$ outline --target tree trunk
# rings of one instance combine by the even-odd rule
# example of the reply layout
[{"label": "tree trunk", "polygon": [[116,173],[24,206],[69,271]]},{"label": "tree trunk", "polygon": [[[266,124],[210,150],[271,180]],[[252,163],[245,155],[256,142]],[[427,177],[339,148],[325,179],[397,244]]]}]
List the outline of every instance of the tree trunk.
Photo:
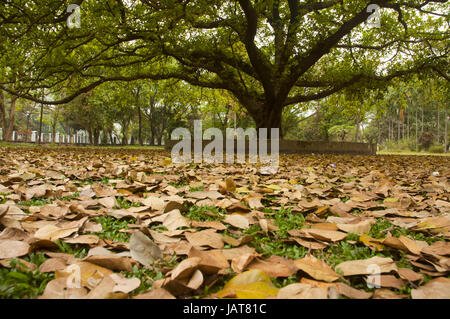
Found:
[{"label": "tree trunk", "polygon": [[100,130],[98,129],[94,129],[94,137],[93,135],[94,140],[94,144],[96,147],[99,143]]},{"label": "tree trunk", "polygon": [[388,140],[390,140],[391,135],[391,131],[390,120],[389,116],[387,116],[388,124],[387,122],[388,126]]},{"label": "tree trunk", "polygon": [[15,106],[17,98],[16,96],[12,96],[10,106],[9,114],[7,120],[6,113],[6,108],[4,92],[2,92],[0,96],[0,104],[1,122],[3,134],[3,140],[6,141],[11,141],[12,137],[12,134],[15,122]]},{"label": "tree trunk", "polygon": [[267,128],[267,137],[270,138],[271,134],[271,128],[279,128],[279,137],[282,138],[282,107],[275,105],[264,105],[264,107],[255,109],[251,108],[254,111],[249,111],[251,115],[255,122],[257,130],[259,136],[259,128]]},{"label": "tree trunk", "polygon": [[424,108],[422,103],[421,114],[421,135],[423,135],[424,131]]},{"label": "tree trunk", "polygon": [[30,114],[29,113],[26,117],[26,123],[25,138],[25,143],[28,142],[28,135],[29,123],[31,115],[31,111]]},{"label": "tree trunk", "polygon": [[407,116],[407,138],[409,142],[410,136],[410,117],[408,113]]},{"label": "tree trunk", "polygon": [[440,115],[439,108],[437,108],[437,142],[440,143],[440,132],[439,128],[440,124]]},{"label": "tree trunk", "polygon": [[142,120],[141,109],[138,105],[138,138],[140,146],[143,146],[142,133]]},{"label": "tree trunk", "polygon": [[6,127],[6,119],[5,100],[4,93],[2,90],[0,93],[0,109],[2,132],[3,133],[2,136],[3,141],[6,141],[5,135]]},{"label": "tree trunk", "polygon": [[42,126],[43,116],[43,112],[44,104],[41,104],[40,116],[39,129],[39,134],[38,139],[39,137],[38,144],[40,144],[43,142],[41,141],[42,135]]},{"label": "tree trunk", "polygon": [[86,131],[88,131],[89,137],[89,141],[92,146],[94,143],[94,138],[92,128],[90,128]]},{"label": "tree trunk", "polygon": [[444,145],[444,152],[447,153],[448,147],[448,118],[447,109],[445,109],[444,117],[445,125]]},{"label": "tree trunk", "polygon": [[416,147],[416,151],[418,151],[418,116],[417,105],[416,107],[415,122],[416,122],[415,133]]}]

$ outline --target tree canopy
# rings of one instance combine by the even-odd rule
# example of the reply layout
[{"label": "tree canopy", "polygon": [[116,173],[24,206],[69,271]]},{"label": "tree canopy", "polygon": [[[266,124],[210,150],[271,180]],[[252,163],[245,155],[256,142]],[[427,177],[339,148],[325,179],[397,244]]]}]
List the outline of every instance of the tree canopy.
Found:
[{"label": "tree canopy", "polygon": [[[247,110],[255,121],[257,127],[280,127],[283,108],[298,103],[321,99],[344,89],[380,87],[393,78],[416,73],[434,72],[448,81],[448,4],[446,0],[426,1],[392,1],[388,0],[358,1],[325,0],[321,1],[274,0],[256,1],[183,0],[141,1],[109,0],[105,1],[87,0],[70,1],[81,7],[81,28],[68,28],[66,21],[72,13],[67,12],[68,1],[38,0],[31,1],[9,0],[0,9],[1,89],[14,95],[45,104],[64,104],[106,82],[122,81],[179,79],[196,86],[229,91]],[[372,3],[380,8],[380,28],[372,27],[366,23],[372,13],[368,8]],[[45,89],[53,98],[41,99],[40,89]]]}]

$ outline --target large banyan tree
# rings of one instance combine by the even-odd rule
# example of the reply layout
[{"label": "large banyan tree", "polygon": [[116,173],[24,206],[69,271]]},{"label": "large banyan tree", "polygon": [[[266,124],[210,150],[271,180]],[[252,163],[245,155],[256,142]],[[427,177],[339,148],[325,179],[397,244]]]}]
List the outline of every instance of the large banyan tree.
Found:
[{"label": "large banyan tree", "polygon": [[[449,8],[447,1],[387,0],[242,0],[234,1],[212,0],[76,0],[67,1],[46,0],[6,0],[0,8],[0,89],[24,98],[48,104],[62,104],[108,81],[131,81],[139,79],[155,80],[176,78],[201,87],[225,89],[232,93],[254,119],[257,127],[281,127],[282,109],[292,104],[324,98],[345,88],[358,87],[375,87],[393,78],[419,72],[434,72],[448,80]],[[71,3],[80,6],[80,27],[69,28],[77,18],[75,12],[66,11]],[[46,93],[47,99],[41,98],[42,88]]]}]

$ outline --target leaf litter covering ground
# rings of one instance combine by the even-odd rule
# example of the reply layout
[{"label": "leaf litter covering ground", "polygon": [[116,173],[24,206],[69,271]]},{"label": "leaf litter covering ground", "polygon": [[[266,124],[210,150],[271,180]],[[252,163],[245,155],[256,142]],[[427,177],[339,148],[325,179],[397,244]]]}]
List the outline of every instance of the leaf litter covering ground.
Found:
[{"label": "leaf litter covering ground", "polygon": [[[450,243],[449,159],[443,157],[296,155],[281,156],[280,169],[276,175],[267,175],[256,165],[172,164],[166,152],[151,150],[76,148],[0,148],[0,297],[5,298],[361,298],[450,298]],[[369,288],[367,282],[373,282],[374,267],[379,273],[379,288]]]}]

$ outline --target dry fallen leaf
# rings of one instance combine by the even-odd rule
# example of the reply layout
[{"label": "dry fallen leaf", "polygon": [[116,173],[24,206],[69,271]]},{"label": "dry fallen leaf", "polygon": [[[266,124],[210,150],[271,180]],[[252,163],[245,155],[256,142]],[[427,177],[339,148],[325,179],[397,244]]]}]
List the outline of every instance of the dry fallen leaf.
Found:
[{"label": "dry fallen leaf", "polygon": [[430,281],[425,285],[420,287],[417,289],[411,289],[411,295],[412,299],[450,299],[450,279],[442,277],[441,278],[437,278]]},{"label": "dry fallen leaf", "polygon": [[238,228],[243,229],[248,229],[249,227],[249,220],[245,217],[237,214],[233,214],[231,215],[227,215],[223,221],[223,222],[231,225]]},{"label": "dry fallen leaf", "polygon": [[212,229],[208,229],[206,230],[205,230],[193,233],[186,233],[185,238],[194,246],[207,246],[220,249],[223,248],[224,244],[222,238],[222,236]]},{"label": "dry fallen leaf", "polygon": [[162,254],[160,248],[149,238],[145,234],[140,231],[135,231],[132,235],[130,239],[130,250],[132,258],[138,261],[143,265],[147,267],[151,267],[152,263],[156,260],[162,258]]},{"label": "dry fallen leaf", "polygon": [[224,254],[222,252],[225,250],[215,250],[201,251],[195,248],[196,247],[191,247],[188,253],[188,258],[195,257],[199,257],[200,259],[199,264],[199,268],[203,273],[208,274],[213,274],[218,272],[219,270],[229,268],[230,266]]},{"label": "dry fallen leaf", "polygon": [[172,272],[171,277],[172,281],[177,279],[179,280],[187,278],[191,276],[193,272],[197,269],[201,259],[200,257],[193,257],[182,260]]},{"label": "dry fallen leaf", "polygon": [[387,238],[383,240],[383,244],[387,246],[403,250],[410,253],[417,255],[419,255],[421,251],[421,248],[417,246],[415,242],[408,238],[402,235],[401,234],[399,238],[391,237],[387,237]]},{"label": "dry fallen leaf", "polygon": [[247,269],[258,269],[263,271],[270,276],[275,277],[288,277],[296,273],[298,269],[297,268],[292,260],[286,259],[279,256],[274,255],[265,260],[256,259],[248,265]]},{"label": "dry fallen leaf", "polygon": [[176,299],[174,296],[169,293],[166,289],[162,288],[157,288],[144,293],[134,296],[133,299]]},{"label": "dry fallen leaf", "polygon": [[30,250],[30,246],[28,243],[20,241],[14,240],[0,240],[0,259],[13,258],[19,257],[28,254],[29,250]]},{"label": "dry fallen leaf", "polygon": [[358,260],[346,261],[339,264],[335,266],[335,270],[338,271],[340,270],[344,276],[361,275],[368,275],[376,273],[375,270],[379,270],[379,273],[386,273],[397,270],[397,266],[391,258],[385,258],[376,256],[371,258],[363,260]]},{"label": "dry fallen leaf", "polygon": [[278,289],[274,287],[268,275],[262,271],[257,269],[244,272],[238,275],[225,284],[224,288],[221,291],[217,292],[217,296],[221,298],[253,299],[265,299],[269,297],[275,297],[278,293]]},{"label": "dry fallen leaf", "polygon": [[301,259],[294,261],[296,267],[305,272],[315,279],[329,282],[333,282],[339,278],[339,275],[334,272],[326,263],[318,259],[311,255],[309,255]]},{"label": "dry fallen leaf", "polygon": [[308,284],[299,283],[295,283],[284,287],[279,290],[277,295],[277,299],[327,299],[327,292],[322,289],[313,287]]}]

